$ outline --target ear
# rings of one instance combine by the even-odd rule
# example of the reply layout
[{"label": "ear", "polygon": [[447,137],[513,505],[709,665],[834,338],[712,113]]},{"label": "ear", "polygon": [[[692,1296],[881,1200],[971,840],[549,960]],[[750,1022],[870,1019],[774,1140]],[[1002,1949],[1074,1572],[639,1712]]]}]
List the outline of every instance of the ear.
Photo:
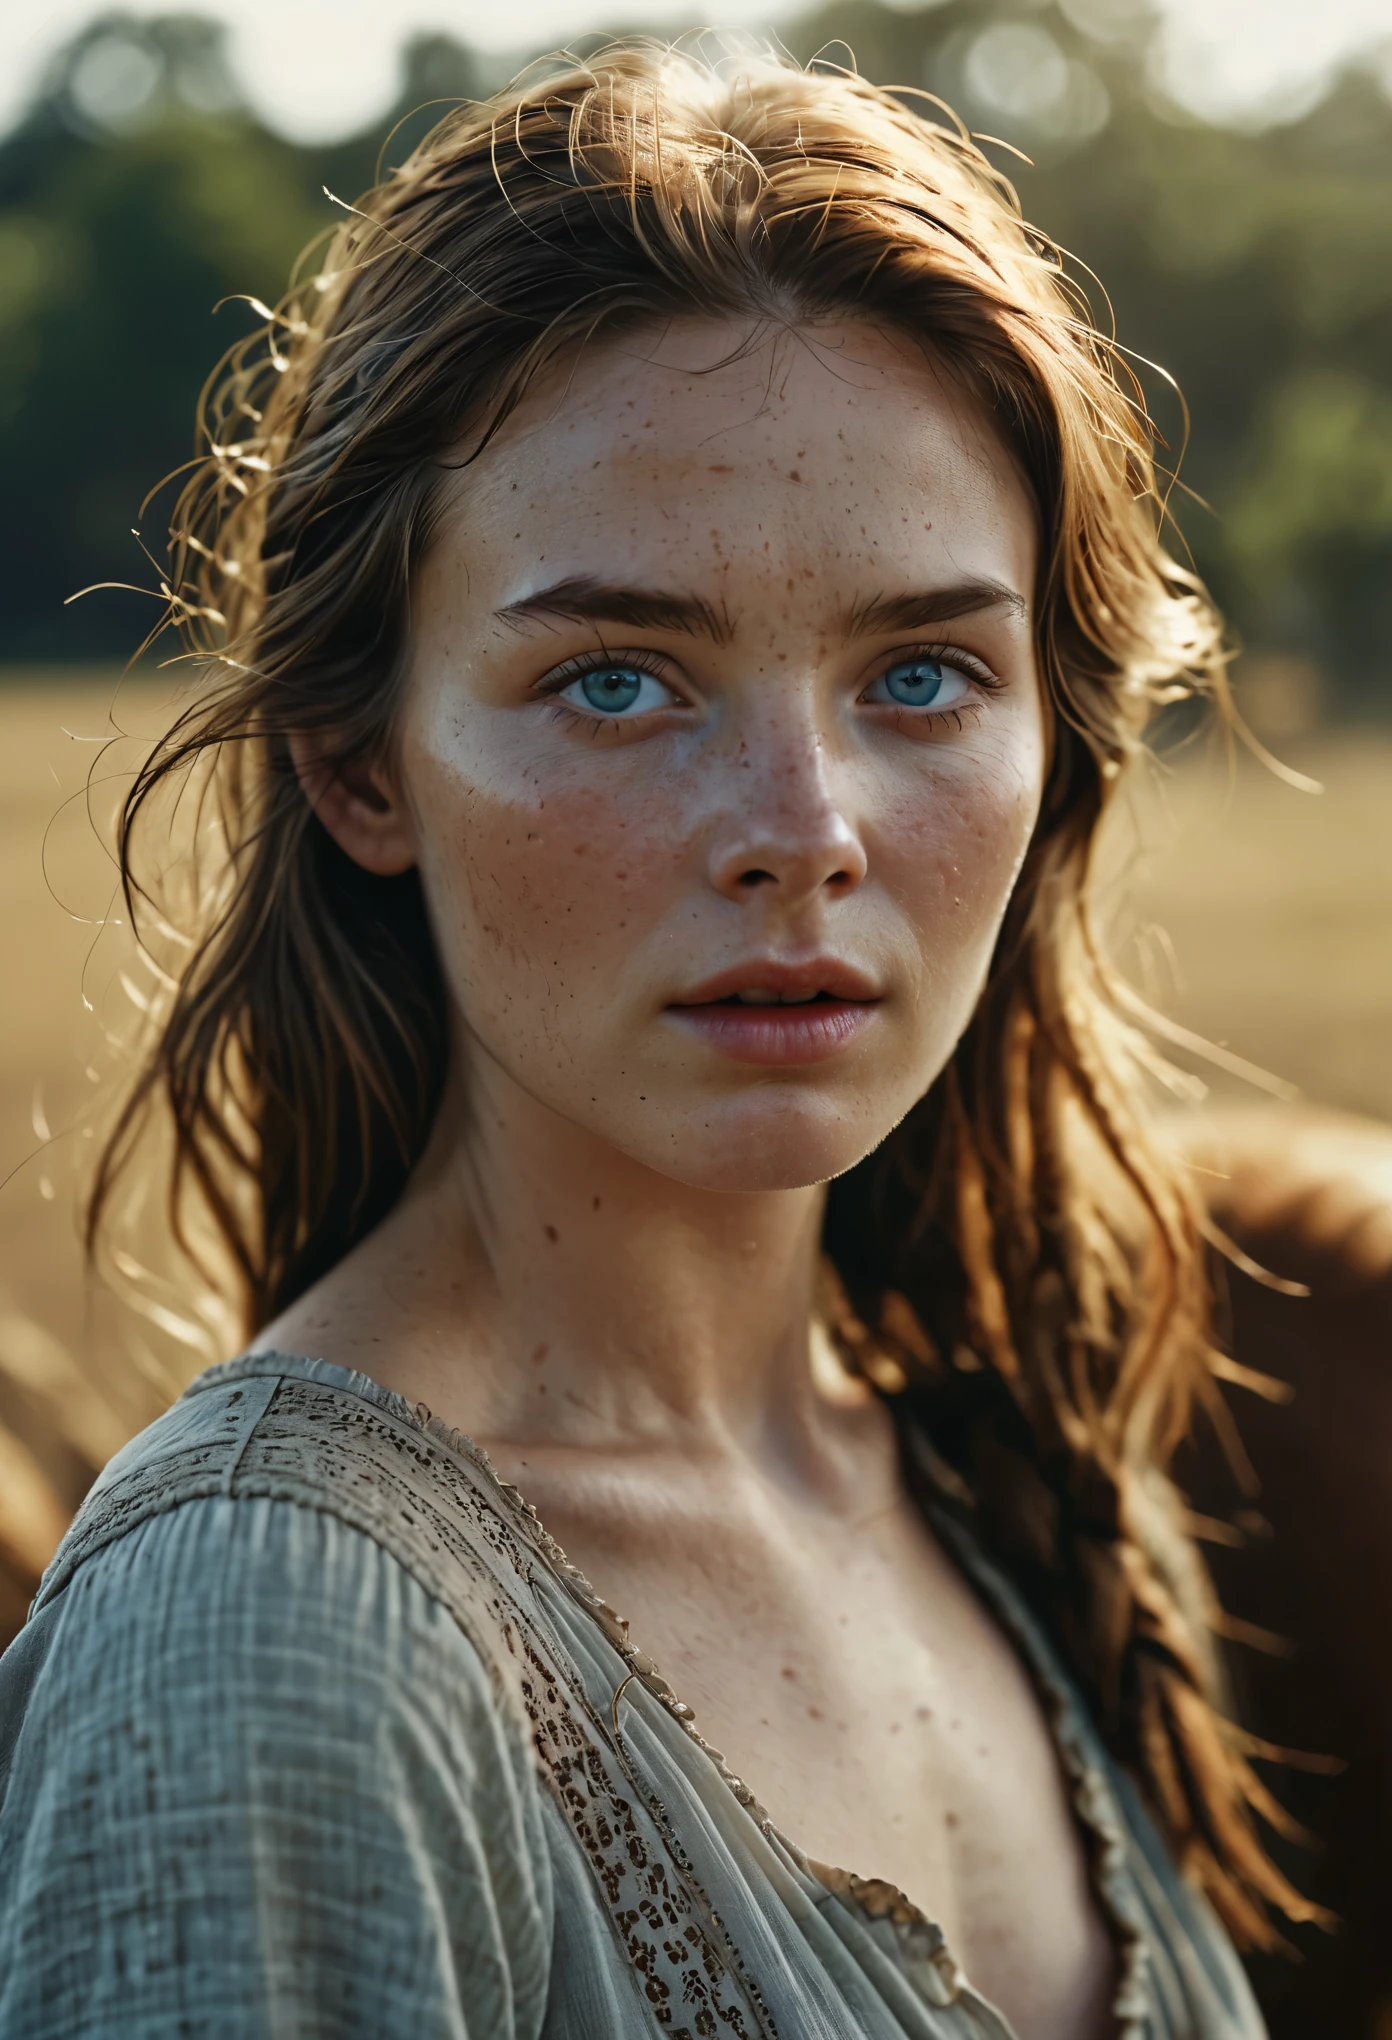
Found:
[{"label": "ear", "polygon": [[380,762],[363,758],[340,765],[325,755],[322,738],[293,733],[288,739],[293,764],[306,799],[335,842],[356,864],[374,875],[398,876],[416,863],[414,831],[400,794]]}]

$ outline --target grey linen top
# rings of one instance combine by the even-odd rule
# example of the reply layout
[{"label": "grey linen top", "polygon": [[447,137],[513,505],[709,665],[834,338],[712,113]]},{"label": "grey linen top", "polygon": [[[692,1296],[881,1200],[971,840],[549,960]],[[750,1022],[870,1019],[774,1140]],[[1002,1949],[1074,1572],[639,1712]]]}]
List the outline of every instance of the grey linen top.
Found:
[{"label": "grey linen top", "polygon": [[[321,1361],[260,1354],[213,1368],[106,1468],[46,1574],[27,1626],[0,1662],[0,2040],[332,2037],[336,2040],[673,2040],[1011,2040],[1010,2027],[968,1982],[935,1926],[891,1886],[815,1864],[775,1829],[609,1611],[472,1444],[365,1377]],[[1005,1580],[948,1520],[941,1528],[1029,1664],[1053,1729],[1118,1951],[1117,2029],[1124,2040],[1262,2040],[1264,2028],[1235,1955],[1207,1905],[1180,1881],[1132,1791],[1110,1762],[1035,1623]]]}]

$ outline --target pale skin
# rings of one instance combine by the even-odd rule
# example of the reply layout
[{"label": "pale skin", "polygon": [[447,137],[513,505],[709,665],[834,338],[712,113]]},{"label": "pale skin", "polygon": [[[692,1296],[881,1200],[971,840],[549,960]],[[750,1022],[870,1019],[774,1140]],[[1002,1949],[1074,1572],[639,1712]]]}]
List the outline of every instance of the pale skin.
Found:
[{"label": "pale skin", "polygon": [[[1029,493],[985,414],[905,339],[858,323],[781,332],[729,360],[744,331],[697,321],[594,345],[531,396],[481,458],[452,477],[438,532],[412,591],[410,663],[392,757],[341,775],[297,747],[306,794],[347,854],[377,873],[420,867],[453,1008],[452,1078],[428,1153],[389,1219],[257,1342],[354,1365],[473,1436],[612,1605],[784,1833],[819,1861],[891,1881],[939,1923],[970,1978],[1028,2040],[1104,2040],[1115,1967],[1048,1728],[1017,1656],[904,1493],[890,1416],[871,1392],[817,1358],[811,1323],[824,1185],[874,1147],[934,1081],[969,1019],[1038,813],[1048,741],[1031,628],[1037,541]],[[837,993],[804,1012],[766,1002]]]}]

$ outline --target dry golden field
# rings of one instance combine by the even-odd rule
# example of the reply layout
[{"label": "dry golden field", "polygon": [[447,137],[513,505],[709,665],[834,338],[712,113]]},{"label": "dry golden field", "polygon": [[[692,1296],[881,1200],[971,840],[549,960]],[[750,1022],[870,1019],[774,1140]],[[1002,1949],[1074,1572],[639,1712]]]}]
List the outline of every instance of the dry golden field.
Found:
[{"label": "dry golden field", "polygon": [[[168,688],[117,686],[110,675],[11,676],[0,688],[0,895],[8,963],[0,1012],[0,1551],[14,1577],[33,1576],[95,1465],[156,1408],[167,1387],[140,1371],[141,1345],[122,1316],[84,1281],[75,1230],[74,1189],[93,1139],[85,1129],[111,1055],[105,1036],[128,1025],[121,928],[101,925],[115,914],[111,866],[88,816],[105,821],[122,776],[167,712]],[[1392,733],[1367,731],[1305,738],[1286,758],[1325,789],[1301,793],[1244,757],[1191,756],[1133,797],[1112,858],[1128,874],[1130,897],[1119,918],[1130,968],[1181,1022],[1297,1086],[1311,1099],[1392,1119]],[[0,1637],[6,1628],[6,1594],[0,1581]],[[188,1352],[184,1371],[195,1372],[203,1356]]]},{"label": "dry golden field", "polygon": [[89,817],[109,812],[108,774],[139,751],[130,743],[107,752],[98,739],[115,735],[110,713],[145,734],[158,727],[160,690],[120,698],[110,673],[0,683],[0,915],[8,959],[0,1001],[0,1643],[14,1624],[25,1586],[34,1579],[96,1467],[159,1405],[160,1393],[130,1361],[130,1334],[110,1303],[84,1284],[75,1220],[75,1189],[91,1139],[82,1132],[111,1059],[102,1023],[119,1022],[116,946],[100,925],[111,911],[111,866]]}]

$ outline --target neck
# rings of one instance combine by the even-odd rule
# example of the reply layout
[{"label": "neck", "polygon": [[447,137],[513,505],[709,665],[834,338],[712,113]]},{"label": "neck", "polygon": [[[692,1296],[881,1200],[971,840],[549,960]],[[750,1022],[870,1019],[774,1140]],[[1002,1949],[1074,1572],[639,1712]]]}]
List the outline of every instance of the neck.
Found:
[{"label": "neck", "polygon": [[416,1390],[443,1415],[460,1408],[465,1376],[474,1429],[492,1438],[591,1447],[724,1437],[753,1445],[805,1433],[826,1393],[811,1378],[809,1340],[824,1196],[818,1187],[737,1196],[697,1190],[660,1175],[534,1101],[505,1078],[490,1072],[471,1077],[469,1100],[447,1098],[429,1151],[382,1237],[393,1271],[410,1266]]}]

